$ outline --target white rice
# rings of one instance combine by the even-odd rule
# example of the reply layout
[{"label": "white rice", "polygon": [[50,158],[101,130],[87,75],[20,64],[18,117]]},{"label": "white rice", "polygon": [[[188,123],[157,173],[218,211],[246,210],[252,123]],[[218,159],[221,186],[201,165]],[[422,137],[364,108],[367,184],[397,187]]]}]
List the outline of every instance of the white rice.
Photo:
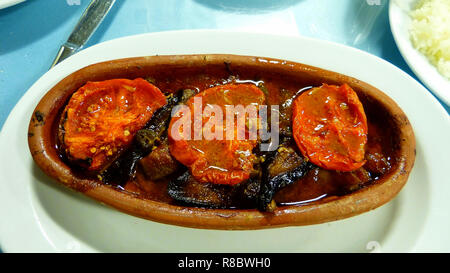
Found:
[{"label": "white rice", "polygon": [[419,0],[410,14],[412,21],[410,32],[411,40],[415,48],[425,55],[441,74],[450,79],[450,0]]}]

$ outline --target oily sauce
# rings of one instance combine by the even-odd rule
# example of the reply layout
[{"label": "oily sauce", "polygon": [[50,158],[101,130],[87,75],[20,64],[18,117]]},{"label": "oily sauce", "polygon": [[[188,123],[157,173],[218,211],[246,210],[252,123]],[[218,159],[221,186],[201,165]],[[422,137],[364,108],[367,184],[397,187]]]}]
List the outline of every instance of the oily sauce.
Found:
[{"label": "oily sauce", "polygon": [[322,86],[313,88],[301,94],[294,100],[292,121],[293,125],[293,134],[297,145],[303,154],[307,156],[312,163],[324,169],[344,171],[353,171],[363,166],[366,162],[364,158],[367,139],[367,119],[362,105],[358,98],[356,93],[346,84],[339,86],[323,84]]},{"label": "oily sauce", "polygon": [[[298,181],[282,189],[274,195],[274,199],[279,205],[302,204],[317,201],[325,197],[344,195],[376,182],[379,177],[389,171],[392,164],[395,143],[393,143],[393,130],[386,122],[388,118],[375,102],[356,89],[367,116],[367,136],[366,151],[364,157],[366,164],[350,172],[328,170],[318,167],[312,170],[304,177]],[[299,78],[293,79],[286,76],[272,73],[268,71],[257,71],[241,70],[232,71],[228,69],[218,68],[206,71],[190,70],[184,70],[169,74],[165,73],[149,75],[148,80],[161,89],[165,93],[172,93],[182,89],[192,89],[198,92],[220,85],[234,83],[250,83],[258,87],[265,95],[267,105],[279,105],[279,114],[280,134],[287,136],[292,136],[291,120],[292,116],[293,98],[304,90],[317,86],[321,86],[323,83],[312,78]],[[167,183],[176,176],[170,176],[159,179],[150,179],[145,174],[141,166],[137,170],[136,178],[120,188],[143,198],[171,204],[176,204],[167,193]]]}]

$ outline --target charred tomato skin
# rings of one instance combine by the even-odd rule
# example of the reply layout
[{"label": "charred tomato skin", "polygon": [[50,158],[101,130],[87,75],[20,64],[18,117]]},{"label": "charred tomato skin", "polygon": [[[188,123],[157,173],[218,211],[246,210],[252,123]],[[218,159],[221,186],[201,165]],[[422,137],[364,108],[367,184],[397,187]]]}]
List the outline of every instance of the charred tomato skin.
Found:
[{"label": "charred tomato skin", "polygon": [[165,96],[157,87],[140,78],[134,80],[124,79],[116,79],[94,82],[88,82],[73,94],[64,110],[59,128],[59,140],[69,160],[78,164],[89,171],[100,171],[108,165],[122,152],[128,148],[138,130],[145,126],[155,111],[167,103]]}]

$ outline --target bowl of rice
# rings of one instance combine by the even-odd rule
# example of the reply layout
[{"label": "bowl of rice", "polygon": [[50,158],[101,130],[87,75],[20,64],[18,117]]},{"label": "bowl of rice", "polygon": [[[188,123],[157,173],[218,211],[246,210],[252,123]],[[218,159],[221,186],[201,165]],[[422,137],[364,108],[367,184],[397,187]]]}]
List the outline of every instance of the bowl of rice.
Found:
[{"label": "bowl of rice", "polygon": [[391,0],[389,8],[389,16],[391,28],[394,38],[401,53],[411,69],[422,82],[442,101],[446,104],[450,106],[450,0]]}]

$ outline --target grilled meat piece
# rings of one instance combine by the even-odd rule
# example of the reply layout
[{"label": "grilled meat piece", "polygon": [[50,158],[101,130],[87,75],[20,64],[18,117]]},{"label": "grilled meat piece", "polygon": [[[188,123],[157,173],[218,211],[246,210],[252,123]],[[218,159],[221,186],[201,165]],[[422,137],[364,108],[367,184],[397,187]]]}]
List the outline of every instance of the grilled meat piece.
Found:
[{"label": "grilled meat piece", "polygon": [[161,179],[176,172],[180,165],[171,155],[169,149],[168,139],[166,137],[160,145],[153,150],[150,154],[143,158],[139,161],[139,165],[143,171],[146,178],[153,181]]}]

